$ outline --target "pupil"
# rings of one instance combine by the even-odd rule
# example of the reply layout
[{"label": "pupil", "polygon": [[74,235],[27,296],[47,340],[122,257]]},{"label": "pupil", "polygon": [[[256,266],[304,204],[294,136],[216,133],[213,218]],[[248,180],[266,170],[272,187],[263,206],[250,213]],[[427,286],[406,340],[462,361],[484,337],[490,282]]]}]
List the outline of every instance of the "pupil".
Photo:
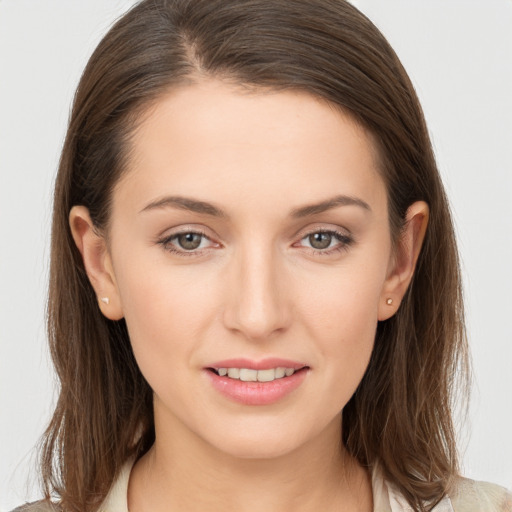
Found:
[{"label": "pupil", "polygon": [[315,233],[309,236],[309,241],[312,247],[316,249],[323,249],[328,248],[331,242],[332,238],[331,234],[325,233]]},{"label": "pupil", "polygon": [[188,250],[192,250],[198,248],[201,242],[202,235],[194,233],[187,233],[185,234],[179,235],[178,240],[180,246],[184,249]]}]

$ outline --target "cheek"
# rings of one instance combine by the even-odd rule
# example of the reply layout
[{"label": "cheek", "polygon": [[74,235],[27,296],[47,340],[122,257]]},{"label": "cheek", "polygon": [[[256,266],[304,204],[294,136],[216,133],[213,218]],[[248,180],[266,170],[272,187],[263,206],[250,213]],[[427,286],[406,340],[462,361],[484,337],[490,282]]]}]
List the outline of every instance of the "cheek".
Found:
[{"label": "cheek", "polygon": [[215,314],[215,304],[214,287],[197,273],[183,267],[173,268],[169,265],[143,256],[132,253],[130,257],[123,261],[119,261],[116,271],[117,282],[122,304],[123,311],[135,356],[144,374],[144,368],[162,367],[165,372],[172,362],[181,359],[182,363],[190,360],[197,340],[201,339],[201,333],[207,326]]},{"label": "cheek", "polygon": [[357,267],[353,266],[342,269],[323,280],[313,279],[304,288],[309,292],[302,295],[303,314],[310,338],[316,340],[316,347],[319,352],[319,362],[324,376],[334,393],[325,398],[329,403],[332,410],[341,410],[355,391],[364,375],[373,349],[378,319],[378,308],[381,297],[382,286],[385,278],[385,266],[362,265]]},{"label": "cheek", "polygon": [[362,265],[358,268],[345,268],[326,276],[321,280],[317,276],[309,282],[302,280],[302,300],[304,313],[313,328],[320,329],[329,337],[357,341],[358,335],[374,333],[377,323],[378,310],[384,278],[384,272],[380,269]]},{"label": "cheek", "polygon": [[372,303],[372,298],[368,296],[367,300],[355,303],[353,296],[351,300],[342,300],[330,302],[323,311],[319,309],[316,323],[315,321],[316,333],[311,334],[318,342],[317,346],[327,364],[327,371],[329,376],[344,388],[356,387],[365,372],[373,348],[377,324],[376,308]]},{"label": "cheek", "polygon": [[204,282],[182,268],[177,271],[165,266],[155,264],[149,265],[145,271],[139,266],[139,272],[124,272],[118,283],[131,344],[139,369],[155,394],[155,399],[165,404],[173,404],[173,411],[190,411],[190,372],[199,366],[197,355],[201,342],[214,314],[215,299],[212,286],[204,286]]}]

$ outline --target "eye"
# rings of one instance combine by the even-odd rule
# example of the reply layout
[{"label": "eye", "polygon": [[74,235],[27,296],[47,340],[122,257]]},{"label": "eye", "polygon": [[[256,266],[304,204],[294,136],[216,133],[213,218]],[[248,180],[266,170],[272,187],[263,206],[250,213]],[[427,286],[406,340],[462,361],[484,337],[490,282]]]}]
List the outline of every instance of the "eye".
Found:
[{"label": "eye", "polygon": [[193,255],[200,254],[203,249],[207,249],[211,247],[215,247],[219,245],[214,243],[203,233],[194,231],[186,231],[184,232],[172,234],[157,242],[170,252],[181,255]]},{"label": "eye", "polygon": [[326,254],[330,254],[337,251],[346,250],[353,241],[352,237],[340,232],[329,230],[317,230],[319,231],[312,232],[303,237],[300,241],[299,245],[303,247],[308,247],[314,250],[315,253]]},{"label": "eye", "polygon": [[319,233],[315,233],[308,235],[307,239],[312,248],[323,250],[321,249],[326,249],[330,246],[332,242],[334,237],[331,233],[321,232],[317,232]]},{"label": "eye", "polygon": [[194,250],[200,247],[204,237],[200,234],[196,233],[186,233],[175,236],[176,241],[180,247],[186,250]]}]

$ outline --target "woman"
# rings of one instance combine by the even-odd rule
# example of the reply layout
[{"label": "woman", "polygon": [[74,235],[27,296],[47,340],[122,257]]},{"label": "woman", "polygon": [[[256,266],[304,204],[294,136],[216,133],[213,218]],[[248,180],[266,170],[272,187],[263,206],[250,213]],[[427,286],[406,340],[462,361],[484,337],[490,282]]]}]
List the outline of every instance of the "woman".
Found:
[{"label": "woman", "polygon": [[64,510],[256,510],[263,509],[332,510],[510,510],[511,498],[503,489],[459,478],[450,406],[455,376],[464,374],[466,355],[458,263],[451,220],[418,101],[403,68],[380,32],[354,8],[342,1],[143,1],[114,25],[91,58],[78,89],[56,184],[52,247],[49,328],[52,352],[62,387],[54,417],[46,433],[42,462],[47,501],[53,493]]}]

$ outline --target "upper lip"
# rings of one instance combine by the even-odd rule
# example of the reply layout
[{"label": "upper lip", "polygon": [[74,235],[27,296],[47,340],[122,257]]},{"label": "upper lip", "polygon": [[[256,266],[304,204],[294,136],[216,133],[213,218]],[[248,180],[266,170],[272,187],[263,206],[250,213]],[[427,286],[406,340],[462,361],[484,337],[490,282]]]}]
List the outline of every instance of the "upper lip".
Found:
[{"label": "upper lip", "polygon": [[257,361],[245,358],[235,358],[218,361],[206,366],[206,368],[242,368],[258,370],[263,370],[281,367],[284,368],[293,368],[294,370],[298,370],[307,366],[306,364],[299,362],[281,358],[273,357],[269,357]]}]

